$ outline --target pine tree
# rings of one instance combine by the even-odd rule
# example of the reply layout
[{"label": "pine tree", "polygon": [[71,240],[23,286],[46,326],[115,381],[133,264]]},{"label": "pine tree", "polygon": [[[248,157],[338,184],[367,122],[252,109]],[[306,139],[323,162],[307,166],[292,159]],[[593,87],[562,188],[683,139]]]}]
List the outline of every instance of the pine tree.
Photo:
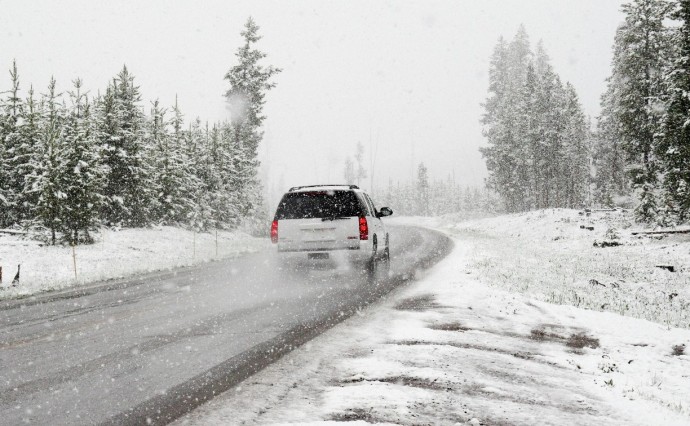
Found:
[{"label": "pine tree", "polygon": [[483,132],[489,146],[479,149],[485,159],[489,174],[487,185],[497,191],[505,202],[506,211],[519,211],[518,203],[519,195],[516,195],[516,189],[513,185],[516,180],[514,174],[513,140],[508,119],[508,105],[510,104],[511,78],[509,71],[509,51],[508,44],[501,37],[495,47],[490,61],[489,76],[489,96],[483,105],[485,110],[481,121],[484,127]]},{"label": "pine tree", "polygon": [[198,117],[191,125],[186,138],[186,146],[181,155],[182,164],[180,176],[181,181],[180,183],[181,191],[180,198],[189,221],[195,229],[204,230],[218,226],[214,223],[212,211],[207,208],[204,204],[199,202],[203,197],[203,184],[201,177],[206,171],[206,167],[208,143],[207,137],[202,126],[201,121]]},{"label": "pine tree", "polygon": [[417,179],[417,200],[418,210],[419,214],[424,215],[429,215],[429,206],[430,196],[429,185],[428,170],[422,161],[418,166]]},{"label": "pine tree", "polygon": [[24,224],[29,224],[33,218],[33,209],[38,202],[38,197],[36,193],[31,190],[31,176],[36,175],[36,170],[40,168],[37,157],[41,151],[40,142],[42,140],[41,127],[41,107],[34,98],[34,91],[32,86],[29,90],[22,116],[21,125],[19,129],[21,143],[18,147],[16,157],[18,160],[14,173],[17,173],[21,178],[20,185],[22,190],[17,194],[16,201],[16,208],[19,221]]},{"label": "pine tree", "polygon": [[47,94],[43,95],[43,105],[39,129],[40,140],[39,149],[34,158],[33,171],[27,180],[29,184],[30,191],[37,200],[33,215],[35,225],[49,231],[51,244],[55,244],[57,240],[57,234],[63,229],[62,222],[62,212],[64,200],[67,196],[62,190],[61,183],[61,174],[64,161],[64,144],[62,138],[62,129],[65,119],[65,113],[63,105],[60,101],[60,94],[56,93],[56,81],[51,77]]},{"label": "pine tree", "polygon": [[240,216],[239,201],[239,195],[235,185],[235,178],[237,174],[233,157],[232,142],[232,128],[226,124],[218,123],[211,128],[209,140],[210,145],[209,150],[210,158],[212,162],[209,171],[209,175],[204,183],[206,195],[216,227],[222,227],[235,228],[239,223]]},{"label": "pine tree", "polygon": [[680,0],[677,8],[671,16],[682,23],[674,36],[674,44],[677,48],[675,59],[666,75],[667,92],[669,97],[665,114],[662,120],[662,131],[657,148],[657,152],[663,163],[663,184],[666,196],[665,213],[674,215],[682,222],[690,219],[690,99],[688,95],[690,91],[690,0]]},{"label": "pine tree", "polygon": [[[193,165],[188,152],[190,135],[182,129],[184,123],[182,114],[176,102],[173,110],[174,116],[168,123],[165,117],[166,111],[155,101],[151,110],[151,116],[147,123],[145,142],[148,154],[152,158],[154,170],[153,186],[157,195],[152,205],[152,217],[160,223],[171,225],[189,223],[196,206],[194,201],[199,196],[196,183],[197,179],[193,171]],[[168,124],[172,127],[172,134],[168,133]]]},{"label": "pine tree", "polygon": [[73,245],[82,242],[92,243],[90,232],[98,228],[101,207],[105,198],[102,193],[104,171],[100,161],[94,123],[91,119],[91,106],[85,94],[81,91],[82,81],[78,78],[74,83],[74,91],[70,92],[71,108],[64,122],[62,132],[63,148],[61,169],[59,182],[61,190],[65,195],[60,211],[62,229],[68,241]]},{"label": "pine tree", "polygon": [[232,139],[230,146],[234,157],[233,166],[237,174],[235,181],[240,215],[245,216],[259,207],[257,203],[261,203],[261,190],[257,171],[259,164],[257,157],[258,146],[264,136],[261,127],[265,117],[263,113],[266,92],[276,86],[270,79],[281,70],[272,66],[265,66],[260,63],[267,55],[254,47],[261,38],[258,34],[259,28],[251,17],[247,21],[241,34],[245,42],[238,50],[235,56],[239,62],[226,73],[225,78],[231,86],[225,94],[232,113],[232,121],[228,125],[230,129],[229,135]]},{"label": "pine tree", "polygon": [[16,223],[21,219],[18,210],[17,200],[23,190],[23,176],[19,173],[26,159],[23,154],[20,130],[24,106],[19,93],[19,79],[15,60],[10,71],[11,83],[12,87],[7,98],[3,99],[0,107],[3,111],[2,118],[0,122],[0,143],[2,147],[0,166],[4,169],[0,173],[0,203],[5,204],[0,213],[0,226],[8,226]]},{"label": "pine tree", "polygon": [[614,197],[629,194],[628,178],[626,174],[626,155],[621,145],[621,139],[618,122],[618,118],[615,112],[618,108],[619,100],[619,94],[617,90],[621,85],[611,81],[616,76],[611,76],[608,80],[607,90],[601,97],[601,113],[597,121],[597,131],[594,138],[593,157],[595,172],[594,182],[596,187],[595,202],[608,207],[614,206]]},{"label": "pine tree", "polygon": [[558,207],[564,206],[564,177],[562,173],[565,151],[563,136],[565,122],[569,119],[564,113],[566,98],[561,80],[548,61],[548,58],[542,48],[537,57],[538,70],[542,73],[538,75],[537,97],[535,114],[539,123],[537,132],[539,141],[535,162],[538,178],[538,199],[537,208]]},{"label": "pine tree", "polygon": [[637,220],[650,221],[657,215],[655,192],[658,182],[658,169],[654,153],[655,135],[659,129],[660,112],[663,108],[663,90],[662,71],[669,52],[669,43],[668,30],[664,25],[670,10],[670,3],[664,0],[634,0],[621,9],[627,14],[624,23],[618,28],[614,42],[613,75],[608,84],[617,84],[615,91],[619,93],[614,114],[618,124],[622,145],[626,153],[632,187],[638,194],[640,202],[636,210]]},{"label": "pine tree", "polygon": [[539,82],[532,63],[528,63],[524,83],[516,100],[514,129],[513,134],[515,139],[512,154],[517,180],[514,184],[515,193],[519,195],[519,200],[514,201],[520,210],[527,210],[539,207],[541,185],[543,168],[540,168],[543,153],[540,122],[537,93]]},{"label": "pine tree", "polygon": [[582,208],[588,200],[590,175],[589,174],[590,144],[591,139],[587,120],[583,112],[575,88],[568,82],[565,88],[565,107],[564,114],[565,124],[562,132],[564,149],[562,165],[563,199],[561,206],[571,208]]},{"label": "pine tree", "polygon": [[154,194],[151,190],[151,167],[145,155],[143,140],[145,123],[143,114],[138,104],[141,100],[138,87],[134,85],[134,79],[125,66],[111,84],[102,101],[99,120],[102,152],[107,171],[104,193],[107,198],[104,213],[106,222],[112,225],[139,226],[147,225],[151,218],[151,206]]}]

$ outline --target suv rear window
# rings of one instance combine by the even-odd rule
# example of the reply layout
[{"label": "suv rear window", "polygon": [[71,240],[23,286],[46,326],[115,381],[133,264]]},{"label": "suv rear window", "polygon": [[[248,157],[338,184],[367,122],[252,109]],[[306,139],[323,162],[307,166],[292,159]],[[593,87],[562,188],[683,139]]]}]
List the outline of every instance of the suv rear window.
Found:
[{"label": "suv rear window", "polygon": [[344,217],[360,216],[361,210],[360,203],[354,192],[350,191],[313,191],[309,192],[302,192],[288,193],[284,195],[278,207],[275,218],[277,220],[292,219]]}]

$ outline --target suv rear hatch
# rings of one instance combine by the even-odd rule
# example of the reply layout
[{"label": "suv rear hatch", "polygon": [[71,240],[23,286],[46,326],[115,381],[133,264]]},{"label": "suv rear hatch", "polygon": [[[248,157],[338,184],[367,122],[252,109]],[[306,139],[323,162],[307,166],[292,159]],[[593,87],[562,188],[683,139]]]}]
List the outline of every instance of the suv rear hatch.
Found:
[{"label": "suv rear hatch", "polygon": [[315,251],[359,249],[359,217],[362,211],[358,197],[353,191],[329,190],[331,191],[309,191],[291,192],[284,195],[278,207],[275,218],[278,223],[278,251]]}]

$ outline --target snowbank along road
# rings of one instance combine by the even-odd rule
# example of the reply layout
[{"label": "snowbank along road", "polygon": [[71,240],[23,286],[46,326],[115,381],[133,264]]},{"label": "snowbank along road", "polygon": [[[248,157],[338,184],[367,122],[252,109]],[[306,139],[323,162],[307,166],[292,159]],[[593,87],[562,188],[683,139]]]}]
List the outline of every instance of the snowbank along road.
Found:
[{"label": "snowbank along road", "polygon": [[391,274],[373,279],[355,271],[341,269],[286,273],[277,268],[272,253],[264,252],[230,261],[171,273],[153,274],[119,283],[0,303],[0,416],[5,424],[33,423],[38,424],[165,424],[253,374],[291,350],[386,294],[415,275],[417,270],[430,266],[445,256],[453,246],[451,240],[439,233],[410,227],[391,227]]}]

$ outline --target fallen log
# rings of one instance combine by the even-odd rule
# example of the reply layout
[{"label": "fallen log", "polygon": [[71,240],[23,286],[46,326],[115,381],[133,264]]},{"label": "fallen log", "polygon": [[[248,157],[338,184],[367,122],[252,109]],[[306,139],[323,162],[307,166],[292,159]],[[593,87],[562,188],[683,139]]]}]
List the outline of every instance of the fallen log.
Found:
[{"label": "fallen log", "polygon": [[652,231],[640,231],[632,232],[632,235],[650,235],[671,234],[686,234],[690,233],[690,229],[683,229],[681,230],[674,230]]},{"label": "fallen log", "polygon": [[25,235],[29,234],[28,232],[19,230],[5,229],[0,229],[0,233],[4,233],[14,235]]}]

